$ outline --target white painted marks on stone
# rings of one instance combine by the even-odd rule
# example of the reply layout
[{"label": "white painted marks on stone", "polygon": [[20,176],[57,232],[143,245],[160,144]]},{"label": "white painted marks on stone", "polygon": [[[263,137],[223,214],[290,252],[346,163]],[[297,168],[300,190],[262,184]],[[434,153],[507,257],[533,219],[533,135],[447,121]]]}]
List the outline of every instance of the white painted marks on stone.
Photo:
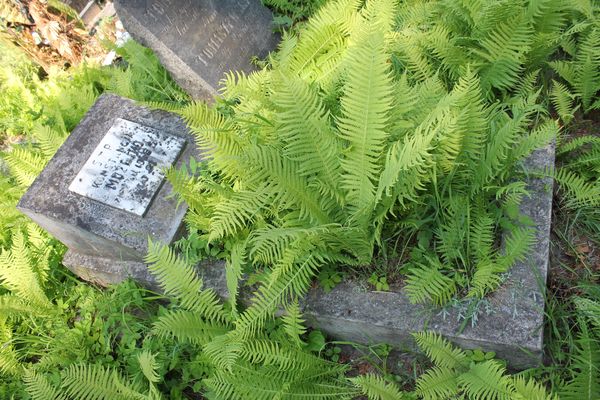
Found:
[{"label": "white painted marks on stone", "polygon": [[185,144],[185,139],[156,129],[123,119],[117,118],[112,126],[90,156],[69,187],[70,191],[119,209],[143,216],[160,186],[164,178],[163,170],[175,163]]}]

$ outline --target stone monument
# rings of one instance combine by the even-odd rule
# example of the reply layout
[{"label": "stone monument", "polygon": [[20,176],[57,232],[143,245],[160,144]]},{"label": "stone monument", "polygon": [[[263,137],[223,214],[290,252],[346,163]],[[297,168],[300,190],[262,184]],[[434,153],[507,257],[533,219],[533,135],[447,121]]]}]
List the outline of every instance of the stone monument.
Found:
[{"label": "stone monument", "polygon": [[262,58],[276,48],[279,38],[271,29],[272,15],[268,9],[261,5],[260,0],[115,0],[115,6],[117,13],[125,28],[137,41],[154,50],[160,60],[180,86],[197,99],[211,100],[217,92],[219,82],[227,71],[234,71],[250,72],[254,69],[250,60],[254,56]]},{"label": "stone monument", "polygon": [[89,111],[19,202],[18,208],[69,248],[63,263],[80,276],[104,285],[121,281],[130,275],[141,282],[154,286],[154,282],[143,263],[143,258],[147,250],[148,238],[169,244],[178,236],[187,207],[172,196],[172,187],[164,178],[164,168],[179,166],[191,157],[198,157],[195,144],[184,123],[178,116],[164,111],[150,110],[137,105],[133,101],[113,95],[103,95]]}]

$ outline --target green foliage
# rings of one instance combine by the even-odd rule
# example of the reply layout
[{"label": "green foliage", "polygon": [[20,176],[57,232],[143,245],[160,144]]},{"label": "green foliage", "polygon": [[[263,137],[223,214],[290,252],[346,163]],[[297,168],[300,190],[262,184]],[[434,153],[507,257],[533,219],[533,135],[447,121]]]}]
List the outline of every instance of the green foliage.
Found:
[{"label": "green foliage", "polygon": [[600,303],[600,294],[596,286],[590,286],[591,290],[584,287],[585,294],[581,296],[573,296],[572,301],[574,307],[576,327],[578,331],[572,352],[568,360],[567,368],[563,371],[565,379],[559,391],[561,399],[592,399],[600,396],[600,323],[599,317]]},{"label": "green foliage", "polygon": [[[0,101],[0,121],[10,135],[26,137],[26,143],[6,153],[10,174],[0,180],[0,199],[0,223],[11,228],[0,235],[0,372],[4,375],[0,390],[26,399],[183,398],[193,392],[214,399],[348,399],[362,394],[374,399],[424,398],[513,399],[552,399],[543,386],[528,378],[508,375],[503,365],[481,351],[463,352],[429,331],[415,335],[415,340],[436,365],[418,379],[416,394],[404,393],[386,379],[373,374],[347,379],[348,366],[337,363],[338,347],[327,346],[320,331],[306,333],[298,300],[317,277],[328,284],[338,283],[333,265],[361,266],[370,263],[375,251],[384,251],[391,236],[411,252],[402,260],[410,301],[442,305],[461,295],[481,299],[500,284],[513,263],[523,258],[533,237],[518,216],[519,201],[527,194],[520,162],[537,148],[555,139],[559,126],[545,115],[546,94],[565,124],[579,111],[597,108],[597,27],[594,3],[587,1],[442,1],[340,0],[328,3],[296,33],[285,34],[279,52],[268,59],[268,67],[250,75],[233,73],[226,78],[222,98],[213,106],[190,102],[148,51],[132,42],[119,51],[128,62],[126,68],[83,67],[68,79],[61,75],[42,82],[27,62],[12,69],[5,103]],[[63,248],[12,212],[20,193],[29,185],[100,92],[110,90],[180,113],[197,136],[199,147],[210,155],[207,165],[194,164],[166,174],[183,201],[189,204],[189,236],[177,244],[184,256],[152,242],[146,262],[173,303],[166,309],[130,282],[103,293],[78,283],[57,264]],[[575,300],[581,327],[575,355],[564,373],[560,390],[564,398],[598,398],[598,299],[588,295]],[[579,210],[597,207],[596,139],[584,138],[561,144],[558,157],[577,157],[556,174],[566,208]],[[226,273],[229,301],[223,305],[212,290],[206,289],[193,267],[200,256],[228,256]],[[247,271],[266,271],[251,305],[243,310],[238,301],[240,278]],[[297,19],[321,3],[269,2]],[[372,282],[377,290],[384,289],[388,278],[375,274]],[[499,246],[499,234],[509,227],[504,248]],[[557,72],[551,86],[549,65]],[[278,320],[275,316],[283,308],[286,314]]]},{"label": "green foliage", "polygon": [[[128,64],[127,68],[83,65],[67,72],[53,72],[44,79],[38,77],[36,67],[24,59],[16,49],[1,46],[2,91],[7,94],[0,101],[0,140],[19,138],[19,142],[7,147],[3,142],[0,163],[0,292],[0,382],[0,398],[8,393],[16,398],[66,398],[53,389],[60,378],[59,371],[83,363],[95,365],[88,372],[93,375],[109,368],[126,370],[133,376],[141,369],[147,377],[150,369],[143,367],[152,364],[150,357],[141,357],[142,367],[136,360],[139,344],[155,352],[160,349],[162,359],[169,352],[174,364],[189,357],[185,346],[173,347],[163,343],[156,336],[143,339],[150,331],[158,307],[153,301],[143,299],[144,292],[130,283],[105,293],[77,281],[59,262],[65,248],[18,212],[15,207],[18,200],[102,91],[120,89],[117,83],[128,82],[123,78],[128,76],[131,95],[142,100],[181,101],[187,97],[174,84],[149,51],[131,42],[121,51]],[[170,382],[164,385],[177,397],[187,383]],[[145,393],[158,393],[156,388],[149,388]],[[178,373],[184,374],[179,368],[171,367]],[[165,366],[159,374],[167,373]]]},{"label": "green foliage", "polygon": [[526,380],[521,377],[508,375],[504,366],[498,361],[491,359],[476,360],[465,352],[453,346],[440,336],[431,331],[413,334],[419,346],[431,359],[435,363],[434,367],[418,378],[416,393],[424,399],[431,400],[436,399],[463,398],[480,400],[495,399],[541,399],[555,400],[559,397],[549,395],[545,389],[534,381]]},{"label": "green foliage", "polygon": [[[572,112],[567,112],[571,107],[567,106],[575,99],[585,112],[600,108],[600,101],[597,97],[600,90],[600,28],[596,20],[592,23],[582,21],[572,29],[571,37],[566,35],[564,49],[569,58],[556,60],[550,63],[552,67],[561,78],[569,84],[570,91],[564,86],[558,84],[555,96],[552,100],[554,105],[565,122],[570,122],[564,119],[563,115],[569,116]],[[572,39],[577,34],[577,42]]]},{"label": "green foliage", "polygon": [[[544,115],[534,72],[559,47],[541,43],[540,35],[558,35],[569,25],[565,22],[553,24],[544,20],[558,11],[545,4],[530,10],[518,3],[483,2],[467,14],[454,11],[455,2],[431,2],[431,18],[413,20],[418,2],[370,1],[365,3],[346,0],[328,3],[296,34],[285,35],[278,54],[271,57],[270,67],[247,76],[238,72],[227,77],[221,98],[213,108],[197,102],[174,110],[182,115],[197,138],[200,149],[209,155],[207,173],[192,176],[183,170],[170,172],[168,177],[190,206],[189,225],[212,243],[231,242],[227,274],[233,310],[237,291],[236,278],[245,270],[268,270],[268,276],[255,294],[252,305],[240,314],[227,340],[210,350],[224,367],[230,368],[239,356],[241,343],[258,335],[280,306],[285,308],[305,292],[324,267],[334,264],[361,265],[369,263],[376,248],[390,236],[399,237],[405,247],[420,230],[432,232],[431,239],[404,261],[410,300],[444,305],[457,295],[481,298],[499,286],[511,265],[523,257],[532,238],[531,230],[519,227],[518,205],[526,193],[520,161],[555,137],[559,126]],[[498,245],[502,227],[513,227],[502,251]]]},{"label": "green foliage", "polygon": [[369,277],[368,282],[378,291],[388,291],[389,289],[389,285],[385,276],[379,276],[375,273],[374,273]]},{"label": "green foliage", "polygon": [[381,377],[367,374],[367,375],[360,376],[355,378],[351,378],[351,380],[355,385],[361,389],[362,393],[366,395],[371,400],[400,400],[404,398],[401,392],[395,387],[389,384]]},{"label": "green foliage", "polygon": [[321,6],[326,3],[326,0],[262,0],[263,4],[270,7],[278,14],[274,19],[275,25],[283,25],[283,27],[288,27],[295,21],[303,20],[311,16]]},{"label": "green foliage", "polygon": [[558,203],[564,213],[571,216],[576,223],[585,229],[590,237],[600,243],[600,215],[597,210],[600,203],[600,138],[592,134],[566,139],[557,149],[557,163],[560,167],[553,176],[558,185],[557,198]]}]

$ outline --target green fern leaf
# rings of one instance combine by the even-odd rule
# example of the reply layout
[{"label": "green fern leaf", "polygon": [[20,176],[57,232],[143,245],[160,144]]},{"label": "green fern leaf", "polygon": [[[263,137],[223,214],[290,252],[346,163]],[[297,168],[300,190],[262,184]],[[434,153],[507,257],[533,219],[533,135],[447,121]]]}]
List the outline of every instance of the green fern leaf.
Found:
[{"label": "green fern leaf", "polygon": [[225,334],[230,328],[217,322],[203,321],[196,312],[179,310],[177,311],[171,311],[164,315],[159,317],[153,326],[153,332],[163,338],[175,338],[179,341],[198,345],[205,345],[217,336]]},{"label": "green fern leaf", "polygon": [[456,395],[459,391],[457,380],[457,372],[449,368],[435,366],[419,377],[416,383],[416,394],[420,396],[425,400],[436,400],[449,399]]},{"label": "green fern leaf", "polygon": [[[376,19],[369,21],[364,21],[355,43],[349,48],[346,62],[348,66],[347,77],[344,89],[344,95],[341,100],[342,116],[339,120],[339,135],[346,142],[348,147],[342,162],[343,175],[341,186],[347,193],[348,205],[352,211],[354,218],[361,218],[375,206],[375,180],[380,170],[379,160],[383,143],[388,136],[386,129],[388,121],[387,112],[390,108],[393,100],[391,90],[392,82],[387,60],[384,37],[385,33],[383,22]],[[383,2],[380,7],[384,8],[387,3]]]},{"label": "green fern leaf", "polygon": [[226,323],[229,319],[216,295],[212,289],[202,290],[203,283],[194,270],[186,261],[181,258],[176,256],[168,247],[152,241],[149,238],[149,248],[147,256],[145,258],[145,262],[149,264],[149,269],[155,276],[166,294],[170,295],[179,300],[182,307],[190,311],[196,312],[210,320]]},{"label": "green fern leaf", "polygon": [[572,364],[570,368],[572,372],[572,377],[560,391],[560,398],[566,400],[590,400],[600,398],[600,346],[595,338],[590,336],[585,321],[579,324],[582,329],[577,344],[577,353],[572,356]]},{"label": "green fern leaf", "polygon": [[29,370],[26,370],[23,376],[23,381],[25,384],[27,392],[30,395],[32,400],[65,400],[66,398],[57,388],[53,387],[43,375]]},{"label": "green fern leaf", "polygon": [[513,398],[514,389],[510,377],[505,374],[505,368],[494,360],[489,360],[484,362],[472,365],[468,371],[458,376],[458,380],[459,384],[469,398],[476,400],[509,400]]},{"label": "green fern leaf", "polygon": [[141,394],[133,387],[129,387],[123,383],[126,380],[114,370],[95,365],[72,365],[63,371],[61,375],[62,379],[62,388],[67,395],[80,400],[128,400],[137,399],[142,400],[147,398]]},{"label": "green fern leaf", "polygon": [[371,374],[367,374],[352,378],[349,379],[360,389],[363,394],[367,396],[369,400],[400,400],[405,398],[399,389],[393,384],[388,382],[379,376]]},{"label": "green fern leaf", "polygon": [[[417,344],[438,367],[446,369],[460,369],[468,366],[468,362],[466,354],[459,349],[454,347],[446,340],[442,336],[430,331],[426,331],[424,332],[414,333],[413,336]],[[438,375],[440,375],[442,371],[438,371]]]},{"label": "green fern leaf", "polygon": [[411,303],[423,303],[429,300],[438,305],[447,303],[456,292],[456,284],[454,280],[444,275],[441,270],[441,265],[439,261],[430,259],[429,265],[417,265],[411,268],[408,273],[408,277],[406,281],[406,290]]}]

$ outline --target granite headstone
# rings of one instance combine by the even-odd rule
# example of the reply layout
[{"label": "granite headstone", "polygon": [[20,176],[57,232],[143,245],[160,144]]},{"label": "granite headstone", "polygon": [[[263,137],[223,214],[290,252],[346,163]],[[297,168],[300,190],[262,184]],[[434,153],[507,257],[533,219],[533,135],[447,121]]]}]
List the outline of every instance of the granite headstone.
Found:
[{"label": "granite headstone", "polygon": [[161,62],[169,71],[178,84],[195,98],[209,100],[217,93],[218,85],[226,72],[233,71],[251,72],[254,68],[250,61],[253,56],[264,57],[276,47],[280,37],[271,30],[272,14],[268,9],[261,5],[260,0],[116,0],[115,9],[125,28],[137,41],[154,50]]},{"label": "granite headstone", "polygon": [[172,187],[164,178],[164,169],[173,166],[180,166],[192,157],[199,158],[193,139],[180,117],[167,112],[147,109],[129,100],[113,95],[103,95],[89,111],[21,199],[17,208],[70,248],[63,263],[82,277],[104,284],[116,283],[130,275],[146,284],[149,278],[143,258],[147,250],[148,238],[167,244],[173,243],[179,233],[187,207],[172,196]]}]

